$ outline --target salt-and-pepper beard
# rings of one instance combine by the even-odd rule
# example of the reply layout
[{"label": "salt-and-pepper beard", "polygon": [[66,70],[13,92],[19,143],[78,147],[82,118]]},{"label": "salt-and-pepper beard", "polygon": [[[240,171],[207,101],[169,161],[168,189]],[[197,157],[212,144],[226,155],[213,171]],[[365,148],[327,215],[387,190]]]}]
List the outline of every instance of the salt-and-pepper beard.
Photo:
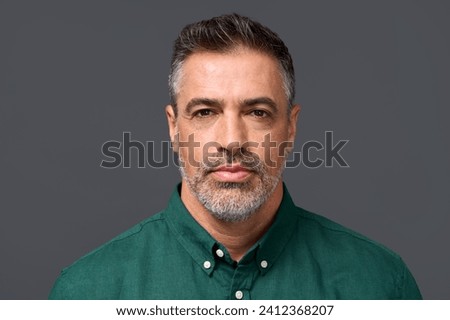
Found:
[{"label": "salt-and-pepper beard", "polygon": [[[229,150],[224,149],[224,152],[213,155],[214,161],[206,161],[198,162],[195,173],[190,177],[186,172],[184,166],[184,160],[179,152],[180,167],[179,167],[182,177],[191,191],[197,198],[202,205],[215,217],[220,220],[228,222],[234,222],[245,221],[263,205],[272,194],[280,181],[284,167],[284,163],[280,166],[274,174],[270,175],[266,164],[254,153],[243,150],[232,155]],[[255,174],[257,179],[252,179],[242,182],[224,182],[215,180],[210,174],[218,167],[224,165],[230,165],[237,164],[251,171]]]}]

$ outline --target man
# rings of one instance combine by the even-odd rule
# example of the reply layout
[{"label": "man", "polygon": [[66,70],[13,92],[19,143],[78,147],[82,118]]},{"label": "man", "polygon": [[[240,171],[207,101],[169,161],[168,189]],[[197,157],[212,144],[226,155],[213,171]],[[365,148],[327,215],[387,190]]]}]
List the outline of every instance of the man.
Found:
[{"label": "man", "polygon": [[389,250],[333,222],[295,206],[282,180],[282,172],[287,155],[293,144],[300,107],[293,103],[295,83],[293,65],[288,50],[280,38],[269,29],[245,17],[231,14],[186,26],[176,40],[169,83],[171,102],[166,111],[173,146],[181,161],[182,182],[175,190],[166,209],[141,223],[63,270],[50,295],[52,299],[420,299],[421,295],[412,276],[400,258]]}]

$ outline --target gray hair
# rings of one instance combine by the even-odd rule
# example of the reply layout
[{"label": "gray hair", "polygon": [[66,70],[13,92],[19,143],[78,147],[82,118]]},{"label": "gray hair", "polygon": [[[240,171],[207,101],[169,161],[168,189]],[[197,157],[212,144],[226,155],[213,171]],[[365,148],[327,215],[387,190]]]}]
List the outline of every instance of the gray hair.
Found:
[{"label": "gray hair", "polygon": [[295,94],[295,77],[293,63],[287,47],[277,34],[261,24],[246,17],[233,13],[190,24],[184,27],[175,41],[169,78],[169,91],[171,103],[176,112],[176,100],[179,88],[183,63],[192,54],[198,52],[209,51],[223,53],[229,52],[240,47],[247,47],[267,54],[273,57],[278,61],[283,82],[283,86],[287,100],[289,108],[293,105]]}]

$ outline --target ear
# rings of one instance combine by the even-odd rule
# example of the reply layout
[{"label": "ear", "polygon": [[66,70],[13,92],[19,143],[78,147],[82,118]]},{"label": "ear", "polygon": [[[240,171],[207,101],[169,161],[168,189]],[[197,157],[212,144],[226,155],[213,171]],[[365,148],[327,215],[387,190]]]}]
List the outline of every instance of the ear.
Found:
[{"label": "ear", "polygon": [[177,132],[176,116],[174,106],[170,105],[167,105],[165,110],[168,123],[170,139],[171,139],[172,146],[175,152],[178,152],[178,140],[176,136]]},{"label": "ear", "polygon": [[296,134],[297,126],[297,121],[301,108],[302,107],[298,104],[294,105],[293,105],[290,111],[289,121],[288,128],[288,140],[294,142]]}]

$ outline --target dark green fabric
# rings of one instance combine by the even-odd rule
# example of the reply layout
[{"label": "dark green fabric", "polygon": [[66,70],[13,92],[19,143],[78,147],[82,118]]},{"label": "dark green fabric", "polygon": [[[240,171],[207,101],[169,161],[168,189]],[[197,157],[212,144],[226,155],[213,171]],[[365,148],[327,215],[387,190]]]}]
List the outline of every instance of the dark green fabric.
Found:
[{"label": "dark green fabric", "polygon": [[[284,196],[274,223],[260,241],[254,245],[239,263],[233,262],[225,248],[214,240],[190,215],[180,199],[179,186],[172,195],[167,209],[151,217],[82,258],[69,267],[63,270],[50,295],[50,299],[236,299],[236,291],[241,291],[244,299],[420,299],[421,295],[412,276],[399,256],[382,246],[321,216],[314,214],[295,206],[286,188],[284,188]],[[225,254],[221,258],[215,253],[220,248]],[[267,267],[263,267],[261,261],[267,262]]]}]

